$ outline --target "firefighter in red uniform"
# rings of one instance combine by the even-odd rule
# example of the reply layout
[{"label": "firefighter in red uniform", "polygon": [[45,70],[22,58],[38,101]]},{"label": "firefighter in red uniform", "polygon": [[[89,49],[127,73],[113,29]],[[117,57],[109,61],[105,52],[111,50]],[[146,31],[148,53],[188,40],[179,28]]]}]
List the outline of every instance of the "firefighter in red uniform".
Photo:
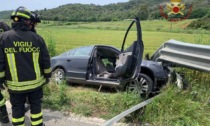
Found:
[{"label": "firefighter in red uniform", "polygon": [[[4,97],[1,92],[1,90],[5,90],[4,89],[3,85],[0,85],[0,90],[1,88],[0,93],[0,122],[3,123],[9,123],[9,120],[7,111],[5,103],[6,101]],[[6,31],[10,30],[10,29],[9,25],[5,24],[7,23],[1,22],[0,23],[0,34]],[[3,78],[5,74],[3,71],[3,74],[0,70],[0,79],[2,76]]]},{"label": "firefighter in red uniform", "polygon": [[27,97],[30,105],[31,121],[32,126],[44,126],[42,115],[41,106],[43,94],[42,88],[44,84],[48,83],[51,76],[50,59],[49,53],[47,49],[46,45],[42,37],[31,31],[31,25],[34,18],[31,12],[24,7],[19,7],[12,13],[11,18],[14,22],[12,24],[12,30],[11,30],[0,35],[0,72],[4,72],[5,74],[4,78],[0,78],[0,84],[4,83],[7,87],[10,95],[10,101],[12,105],[12,122],[14,126],[24,126],[24,120],[25,122],[24,115],[25,113],[24,106]]}]

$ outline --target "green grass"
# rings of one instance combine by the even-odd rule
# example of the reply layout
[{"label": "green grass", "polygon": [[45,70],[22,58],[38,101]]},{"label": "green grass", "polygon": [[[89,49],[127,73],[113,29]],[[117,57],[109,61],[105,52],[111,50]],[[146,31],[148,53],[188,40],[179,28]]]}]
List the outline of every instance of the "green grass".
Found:
[{"label": "green grass", "polygon": [[145,111],[145,113],[141,120],[144,120],[145,124],[147,122],[152,122],[151,125],[158,126],[209,126],[210,122],[210,90],[209,79],[203,79],[202,78],[203,82],[200,82],[199,77],[202,76],[210,77],[208,74],[202,74],[204,73],[194,71],[194,72],[190,71],[188,75],[192,76],[193,73],[195,76],[194,78],[190,80],[191,84],[189,86],[187,90],[181,91],[177,89],[177,87],[170,85],[164,89],[162,91],[162,95],[156,99],[155,100],[152,104],[148,105]]},{"label": "green grass", "polygon": [[98,92],[96,88],[77,86],[70,86],[65,84],[65,83],[61,85],[57,85],[52,83],[51,84],[44,87],[45,91],[44,104],[43,104],[45,108],[49,108],[53,109],[73,112],[80,115],[98,117],[108,119],[135,105],[141,101],[141,100],[138,95],[130,93],[122,92],[113,92],[110,90],[103,90],[102,92]]},{"label": "green grass", "polygon": [[[122,30],[126,30],[128,26],[128,23],[132,22],[129,20],[125,20],[123,21],[103,22],[67,22],[52,22],[52,21],[47,24],[41,25],[43,27],[51,27],[66,29],[90,29],[107,30],[118,30],[116,31]],[[185,20],[181,22],[171,22],[164,20],[149,20],[147,21],[141,21],[142,30],[143,29],[146,31],[161,31],[167,32],[165,31],[176,32],[183,32],[185,29],[186,31],[186,26],[191,22],[194,20]]]},{"label": "green grass", "polygon": [[[43,36],[47,43],[50,43],[51,40],[55,41],[56,45],[55,53],[59,54],[70,49],[75,48],[81,46],[96,44],[102,44],[111,45],[120,48],[124,37],[125,32],[127,28],[131,21],[122,21],[120,22],[107,22],[85,23],[80,23],[72,25],[64,25],[54,26],[54,25],[46,27],[45,25],[41,24],[38,28],[38,33]],[[188,20],[181,22],[173,23],[174,29],[170,32],[169,28],[171,23],[166,21],[155,20],[157,21],[142,21],[142,28],[143,32],[142,32],[145,49],[144,53],[153,54],[155,50],[162,46],[160,45],[170,39],[175,39],[181,41],[192,43],[196,43],[210,45],[210,32],[205,30],[187,30],[182,28],[181,26],[189,23],[192,20]],[[128,41],[133,42],[136,36],[134,31]],[[154,30],[159,27],[161,27],[161,30]],[[119,27],[119,29],[115,29],[114,27]]]}]

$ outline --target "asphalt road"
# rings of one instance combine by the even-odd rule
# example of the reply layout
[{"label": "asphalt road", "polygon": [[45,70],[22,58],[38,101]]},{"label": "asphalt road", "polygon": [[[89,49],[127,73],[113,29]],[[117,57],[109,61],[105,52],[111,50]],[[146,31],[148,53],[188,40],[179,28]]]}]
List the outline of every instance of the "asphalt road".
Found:
[{"label": "asphalt road", "polygon": [[[73,114],[62,112],[56,111],[52,111],[44,109],[43,112],[43,120],[46,126],[99,126],[104,124],[106,120],[101,119],[97,118],[89,118],[80,116]],[[27,112],[25,116],[25,126],[31,126],[30,123],[30,112]],[[9,116],[11,122],[11,117],[12,115],[11,110],[11,106],[10,102],[7,101],[6,103]],[[12,126],[12,124],[10,123],[8,124],[1,124],[1,126]],[[125,124],[117,123],[119,124],[115,124],[115,126],[123,126],[127,125]]]}]

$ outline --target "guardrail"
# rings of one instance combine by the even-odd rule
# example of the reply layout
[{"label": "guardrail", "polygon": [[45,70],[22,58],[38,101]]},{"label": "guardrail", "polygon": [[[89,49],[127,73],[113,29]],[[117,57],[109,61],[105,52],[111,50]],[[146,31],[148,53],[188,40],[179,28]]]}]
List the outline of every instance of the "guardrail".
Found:
[{"label": "guardrail", "polygon": [[101,126],[111,126],[127,115],[128,115],[133,112],[145,106],[153,101],[155,97],[160,96],[158,95],[154,97],[140,103],[125,111],[114,117],[106,122]]},{"label": "guardrail", "polygon": [[166,42],[152,55],[151,60],[156,61],[160,61],[164,64],[169,64],[173,66],[184,67],[188,68],[202,71],[206,72],[210,72],[210,46],[206,45],[192,44],[178,41],[174,40],[170,40]]}]

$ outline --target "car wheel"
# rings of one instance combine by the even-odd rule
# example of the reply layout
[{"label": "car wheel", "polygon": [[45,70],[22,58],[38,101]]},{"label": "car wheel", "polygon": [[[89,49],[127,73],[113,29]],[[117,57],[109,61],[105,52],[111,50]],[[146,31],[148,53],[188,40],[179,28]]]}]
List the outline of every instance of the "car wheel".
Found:
[{"label": "car wheel", "polygon": [[136,79],[131,81],[127,84],[127,91],[137,93],[141,95],[142,96],[149,95],[152,91],[153,86],[153,82],[152,80],[148,75],[140,73]]},{"label": "car wheel", "polygon": [[60,84],[64,81],[65,77],[65,73],[63,69],[58,69],[60,68],[56,69],[53,73],[53,78],[56,84]]}]

